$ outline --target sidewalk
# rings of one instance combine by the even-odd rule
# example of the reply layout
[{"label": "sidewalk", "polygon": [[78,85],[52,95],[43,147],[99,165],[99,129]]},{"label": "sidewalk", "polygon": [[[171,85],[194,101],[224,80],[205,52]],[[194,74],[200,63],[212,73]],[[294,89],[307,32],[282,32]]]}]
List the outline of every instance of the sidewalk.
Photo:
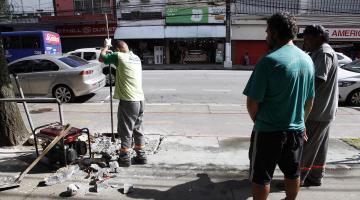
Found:
[{"label": "sidewalk", "polygon": [[[108,182],[110,187],[100,189],[98,193],[90,192],[93,186],[89,186],[89,179],[85,179],[85,174],[80,171],[67,181],[53,186],[39,187],[38,183],[54,172],[41,163],[27,175],[19,188],[4,191],[0,191],[0,200],[35,199],[63,199],[62,195],[69,183],[76,183],[80,188],[77,195],[68,199],[126,199],[183,200],[241,200],[252,199],[250,185],[247,180],[249,164],[248,158],[249,134],[252,124],[246,113],[246,109],[244,105],[158,104],[148,104],[146,108],[147,122],[146,127],[148,152],[149,163],[144,166],[132,166],[128,168],[122,168],[115,178],[111,178]],[[318,200],[358,200],[360,193],[360,151],[335,138],[331,138],[330,142],[327,167],[327,172],[323,186],[315,188],[302,188],[298,199],[303,200],[313,199]],[[64,118],[74,126],[89,127],[91,132],[109,132],[109,104],[64,104]],[[15,176],[25,169],[35,158],[34,147],[17,147],[15,148],[0,148],[0,177]],[[58,119],[56,106],[51,104],[28,104],[36,125],[44,124]],[[359,118],[358,110],[351,108],[340,108],[338,112],[338,120],[352,121],[355,125]],[[276,200],[284,198],[285,193],[274,186],[283,178],[281,173],[277,168],[269,200]],[[125,195],[120,192],[125,182],[134,185],[133,193]],[[339,126],[336,130],[340,129],[358,132],[358,125],[353,128],[350,123]],[[226,131],[235,131],[230,134]],[[115,111],[117,105],[113,105]],[[242,132],[236,135],[237,131]]]},{"label": "sidewalk", "polygon": [[[154,148],[154,153],[149,155],[149,163],[144,166],[132,166],[128,168],[122,168],[115,178],[110,179],[108,183],[111,187],[100,189],[98,193],[91,192],[89,181],[82,172],[76,173],[69,181],[51,186],[38,187],[37,184],[52,173],[43,165],[39,165],[26,176],[19,188],[0,192],[0,200],[27,199],[59,199],[69,183],[76,183],[80,188],[78,194],[70,199],[120,199],[191,200],[208,199],[220,200],[251,199],[251,192],[250,185],[247,180],[248,172],[248,163],[247,152],[249,144],[248,138],[199,137],[167,136],[162,138],[160,145]],[[298,199],[331,200],[357,200],[360,194],[360,152],[337,139],[332,139],[330,143],[326,178],[322,187],[314,188],[303,188]],[[0,149],[0,176],[15,175],[26,168],[34,158],[34,150],[31,146],[14,149]],[[283,178],[278,169],[275,173],[275,178],[269,199],[282,199],[285,193],[274,186]],[[127,195],[121,194],[121,189],[124,183],[133,184],[134,192]],[[147,140],[160,140],[159,135],[150,135]]]}]

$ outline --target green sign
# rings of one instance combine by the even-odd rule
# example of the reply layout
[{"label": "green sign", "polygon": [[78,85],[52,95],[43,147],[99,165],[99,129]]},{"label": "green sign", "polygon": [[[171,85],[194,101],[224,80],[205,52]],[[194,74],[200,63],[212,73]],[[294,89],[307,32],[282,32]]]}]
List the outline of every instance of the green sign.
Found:
[{"label": "green sign", "polygon": [[166,10],[166,24],[198,24],[219,23],[224,23],[225,15],[225,7],[200,7],[192,8],[172,7],[167,7]]}]

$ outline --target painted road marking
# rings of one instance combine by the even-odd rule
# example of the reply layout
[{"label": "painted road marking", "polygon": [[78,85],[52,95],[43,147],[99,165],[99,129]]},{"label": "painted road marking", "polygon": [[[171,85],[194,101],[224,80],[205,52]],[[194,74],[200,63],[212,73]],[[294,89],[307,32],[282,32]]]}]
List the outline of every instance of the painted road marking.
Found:
[{"label": "painted road marking", "polygon": [[231,92],[231,90],[221,89],[203,89],[204,92]]},{"label": "painted road marking", "polygon": [[178,89],[170,88],[164,88],[159,90],[163,91],[176,91]]}]

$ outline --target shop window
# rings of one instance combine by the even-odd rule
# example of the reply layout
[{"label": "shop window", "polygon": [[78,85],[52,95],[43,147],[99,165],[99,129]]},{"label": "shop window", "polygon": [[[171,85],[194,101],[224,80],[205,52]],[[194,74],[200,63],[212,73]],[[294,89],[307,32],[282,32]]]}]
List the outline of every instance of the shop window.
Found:
[{"label": "shop window", "polygon": [[112,12],[111,5],[111,0],[74,0],[74,9],[75,13],[84,14],[106,13],[110,13]]}]

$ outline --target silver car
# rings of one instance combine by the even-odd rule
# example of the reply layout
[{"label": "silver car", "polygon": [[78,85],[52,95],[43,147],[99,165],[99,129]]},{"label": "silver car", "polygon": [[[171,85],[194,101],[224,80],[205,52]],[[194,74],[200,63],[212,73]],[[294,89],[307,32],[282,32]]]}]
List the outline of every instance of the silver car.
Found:
[{"label": "silver car", "polygon": [[[66,53],[66,55],[72,55],[77,56],[88,61],[88,62],[95,63],[99,65],[101,65],[104,75],[105,73],[106,79],[106,85],[110,85],[110,69],[109,67],[111,67],[111,75],[112,83],[111,85],[115,85],[116,68],[114,64],[107,65],[98,61],[101,52],[101,48],[84,48],[80,49],[77,49],[73,51]],[[111,52],[110,49],[109,52]]]},{"label": "silver car", "polygon": [[352,62],[352,59],[345,55],[345,54],[338,52],[336,52],[337,58],[338,58],[338,62],[339,66],[342,66],[348,64]]},{"label": "silver car", "polygon": [[[65,56],[43,55],[36,55],[34,56],[27,57],[11,62],[8,66],[10,74],[16,73],[18,75],[21,86],[25,95],[30,96],[45,96],[58,98],[61,102],[72,102],[76,97],[92,93],[104,87],[105,85],[105,77],[100,66],[95,64],[90,63],[76,56]],[[12,75],[11,77],[14,86],[15,83]],[[19,93],[16,88],[15,92]]]}]

